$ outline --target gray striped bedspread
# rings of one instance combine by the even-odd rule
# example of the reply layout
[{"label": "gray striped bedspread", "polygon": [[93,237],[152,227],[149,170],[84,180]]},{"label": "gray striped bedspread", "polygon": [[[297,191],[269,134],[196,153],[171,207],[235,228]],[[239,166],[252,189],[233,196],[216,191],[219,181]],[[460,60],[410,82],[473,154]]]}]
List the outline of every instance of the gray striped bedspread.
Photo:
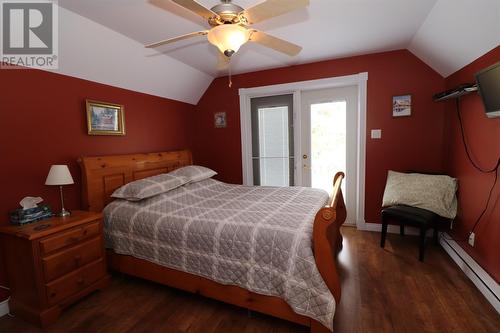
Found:
[{"label": "gray striped bedspread", "polygon": [[121,254],[129,255],[171,268],[204,277],[225,285],[235,285],[259,294],[280,297],[288,303],[296,313],[315,319],[331,329],[336,305],[334,298],[318,271],[312,251],[312,233],[315,214],[328,201],[328,194],[322,190],[299,187],[289,187],[285,188],[244,186],[227,184],[213,179],[208,179],[199,182],[187,184],[176,189],[138,202],[115,200],[105,208],[104,213],[106,246]]}]

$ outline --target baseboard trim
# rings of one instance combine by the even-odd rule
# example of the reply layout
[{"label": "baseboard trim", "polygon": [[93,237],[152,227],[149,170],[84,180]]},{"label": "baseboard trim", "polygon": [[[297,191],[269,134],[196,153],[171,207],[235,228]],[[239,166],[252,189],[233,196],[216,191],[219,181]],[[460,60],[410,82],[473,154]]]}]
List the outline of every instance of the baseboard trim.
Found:
[{"label": "baseboard trim", "polygon": [[478,289],[492,305],[500,315],[500,286],[476,261],[456,242],[446,233],[443,233],[440,238],[440,243],[443,248],[466,275],[474,284]]},{"label": "baseboard trim", "polygon": [[0,317],[4,317],[2,316],[9,314],[9,307],[8,303],[9,299],[3,300],[5,301],[0,302]]}]

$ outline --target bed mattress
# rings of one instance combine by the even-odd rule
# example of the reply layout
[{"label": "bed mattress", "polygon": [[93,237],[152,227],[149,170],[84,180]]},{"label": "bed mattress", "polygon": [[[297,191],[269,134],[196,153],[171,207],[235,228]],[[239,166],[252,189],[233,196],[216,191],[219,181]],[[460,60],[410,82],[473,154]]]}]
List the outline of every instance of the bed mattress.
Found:
[{"label": "bed mattress", "polygon": [[106,246],[121,254],[129,255],[171,268],[204,277],[222,284],[238,286],[259,294],[279,297],[287,302],[296,313],[315,319],[332,330],[335,300],[318,271],[313,254],[312,237],[314,219],[317,212],[328,201],[328,194],[322,190],[299,187],[258,187],[227,184],[213,179],[208,179],[194,183],[190,183],[165,193],[137,202],[116,199],[104,209],[104,222]]}]

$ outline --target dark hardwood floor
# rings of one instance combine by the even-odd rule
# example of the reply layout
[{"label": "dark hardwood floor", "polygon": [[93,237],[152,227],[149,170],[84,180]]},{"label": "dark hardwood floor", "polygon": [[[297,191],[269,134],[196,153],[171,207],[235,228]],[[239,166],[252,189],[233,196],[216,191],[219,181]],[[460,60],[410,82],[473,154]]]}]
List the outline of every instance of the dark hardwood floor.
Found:
[{"label": "dark hardwood floor", "polygon": [[[418,261],[418,238],[409,236],[388,235],[385,250],[379,247],[380,233],[360,232],[346,226],[343,230],[345,246],[339,256],[339,263],[343,280],[342,287],[343,296],[335,317],[335,332],[500,332],[500,316],[439,246],[429,244],[424,264]],[[44,331],[52,333],[61,332],[167,332],[171,333],[198,332],[272,332],[276,333],[293,332],[307,332],[307,328],[219,302],[138,279],[121,275],[114,275],[112,284],[108,289],[90,295],[65,311],[57,323]],[[42,331],[16,318],[5,316],[0,319],[0,332],[40,332]]]}]

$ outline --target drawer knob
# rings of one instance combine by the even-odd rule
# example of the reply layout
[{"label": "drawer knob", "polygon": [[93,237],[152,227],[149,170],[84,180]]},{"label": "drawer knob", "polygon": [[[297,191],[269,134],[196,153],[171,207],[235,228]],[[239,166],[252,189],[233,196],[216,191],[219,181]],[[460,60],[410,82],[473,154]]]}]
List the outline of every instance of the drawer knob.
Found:
[{"label": "drawer knob", "polygon": [[78,242],[81,239],[78,237],[69,237],[66,241],[67,244]]},{"label": "drawer knob", "polygon": [[79,278],[77,281],[78,284],[81,285],[85,282],[84,281],[83,278]]},{"label": "drawer knob", "polygon": [[81,260],[81,255],[76,255],[74,258],[75,261],[78,262]]},{"label": "drawer knob", "polygon": [[52,298],[55,297],[57,293],[54,291],[53,290],[50,294],[51,299]]}]

